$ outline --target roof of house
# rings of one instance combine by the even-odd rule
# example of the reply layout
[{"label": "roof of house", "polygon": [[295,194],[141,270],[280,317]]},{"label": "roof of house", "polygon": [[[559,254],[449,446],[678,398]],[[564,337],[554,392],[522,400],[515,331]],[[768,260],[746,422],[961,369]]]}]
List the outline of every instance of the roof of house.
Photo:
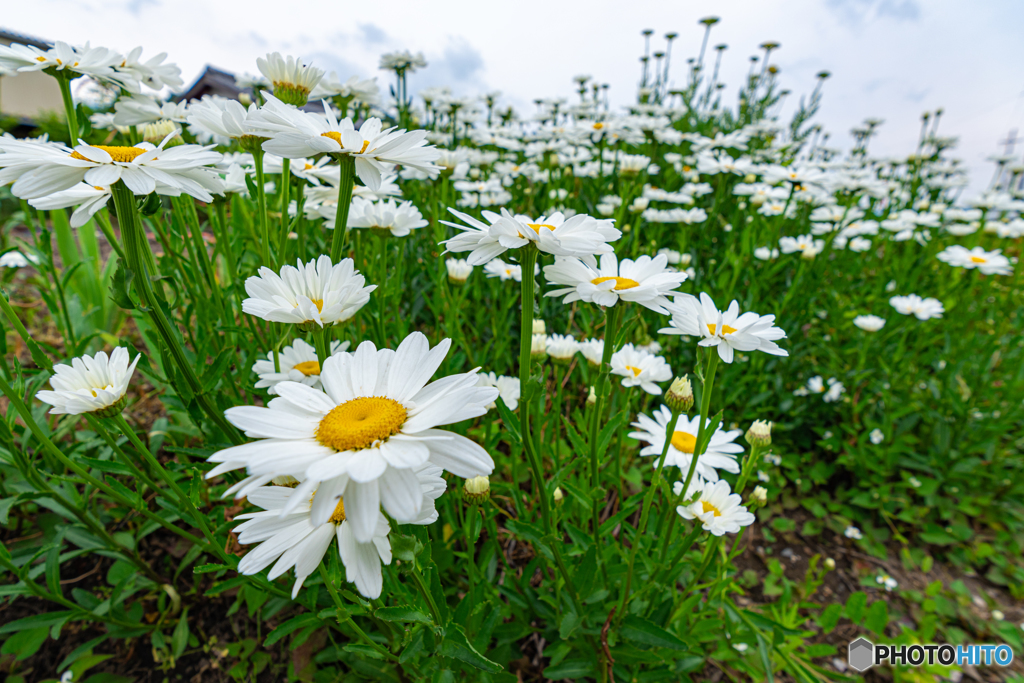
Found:
[{"label": "roof of house", "polygon": [[0,43],[18,43],[28,45],[42,49],[48,49],[54,46],[52,43],[46,40],[23,34],[0,27]]},{"label": "roof of house", "polygon": [[245,90],[237,85],[233,73],[207,65],[203,71],[189,87],[186,91],[174,97],[176,101],[188,101],[200,98],[205,95],[217,95],[237,99],[238,95]]}]

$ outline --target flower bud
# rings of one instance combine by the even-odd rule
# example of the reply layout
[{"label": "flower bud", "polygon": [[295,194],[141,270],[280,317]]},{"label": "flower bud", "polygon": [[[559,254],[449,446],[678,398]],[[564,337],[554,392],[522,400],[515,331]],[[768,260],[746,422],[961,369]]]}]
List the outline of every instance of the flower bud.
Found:
[{"label": "flower bud", "polygon": [[752,184],[756,182],[757,176],[751,173],[745,175],[743,182],[747,184]]},{"label": "flower bud", "polygon": [[446,262],[449,283],[455,285],[464,285],[474,268],[464,259],[459,259],[449,258]]},{"label": "flower bud", "polygon": [[665,402],[674,413],[686,413],[691,409],[694,403],[694,397],[691,383],[685,375],[674,379],[666,395]]},{"label": "flower bud", "polygon": [[556,487],[552,495],[555,505],[562,505],[564,502],[564,495],[560,487]]},{"label": "flower bud", "polygon": [[542,335],[546,334],[546,322],[542,319],[534,319],[532,333],[535,335]]},{"label": "flower bud", "polygon": [[542,333],[536,333],[532,335],[531,350],[531,357],[534,361],[543,360],[547,355],[547,336]]},{"label": "flower bud", "polygon": [[826,558],[824,562],[824,566],[827,571],[833,571],[836,566],[835,559],[831,558]]},{"label": "flower bud", "polygon": [[595,388],[591,385],[589,392],[586,402],[589,405],[595,405],[597,398]]},{"label": "flower bud", "polygon": [[753,506],[761,507],[767,504],[767,490],[762,486],[756,486],[752,491],[750,499]]},{"label": "flower bud", "polygon": [[489,480],[488,476],[477,476],[465,481],[463,488],[464,494],[468,502],[473,503],[478,503],[489,497]]},{"label": "flower bud", "polygon": [[749,444],[759,446],[767,446],[771,444],[771,434],[772,422],[755,420],[746,433],[745,438]]}]

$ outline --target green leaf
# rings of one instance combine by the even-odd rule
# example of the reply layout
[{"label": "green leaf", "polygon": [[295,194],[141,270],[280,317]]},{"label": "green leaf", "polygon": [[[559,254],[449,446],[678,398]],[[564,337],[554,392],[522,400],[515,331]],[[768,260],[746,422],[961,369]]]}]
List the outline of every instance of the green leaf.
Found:
[{"label": "green leaf", "polygon": [[758,646],[758,651],[761,662],[764,669],[766,683],[774,683],[773,667],[768,644],[763,635],[758,631],[754,631]]},{"label": "green leaf", "polygon": [[443,656],[452,657],[489,673],[498,673],[503,671],[503,667],[480,654],[468,640],[461,627],[457,624],[453,624],[448,627],[438,652]]},{"label": "green leaf", "polygon": [[431,617],[423,612],[410,606],[395,606],[393,607],[385,607],[378,609],[373,613],[375,617],[386,621],[399,622],[407,622],[429,624],[433,623]]},{"label": "green leaf", "polygon": [[203,478],[202,474],[197,468],[193,468],[189,492],[189,498],[192,504],[198,509],[202,503],[202,498],[201,494],[203,487]]},{"label": "green leaf", "polygon": [[543,672],[544,678],[551,680],[576,679],[594,675],[594,666],[591,660],[576,660],[564,661],[559,664],[545,668]]},{"label": "green leaf", "polygon": [[688,648],[685,643],[673,634],[645,619],[634,615],[627,615],[620,632],[623,638],[647,646],[668,648],[685,652]]},{"label": "green leaf", "polygon": [[499,398],[495,400],[495,404],[501,417],[503,425],[508,432],[514,442],[518,444],[522,442],[519,426],[519,421],[509,409],[499,395]]},{"label": "green leaf", "polygon": [[867,600],[867,595],[863,592],[859,591],[852,594],[848,599],[845,607],[847,617],[855,624],[859,624],[863,616]]},{"label": "green leaf", "polygon": [[117,258],[117,267],[111,280],[110,291],[110,299],[119,307],[126,310],[134,310],[136,307],[129,294],[129,290],[131,283],[135,276],[122,259]]},{"label": "green leaf", "polygon": [[70,617],[74,615],[74,611],[55,611],[30,616],[19,619],[0,625],[0,634],[7,633],[18,632],[26,630],[43,628],[47,630],[54,625],[65,623]]},{"label": "green leaf", "polygon": [[188,613],[188,608],[185,608],[182,612],[181,616],[173,632],[171,641],[172,643],[172,651],[175,658],[179,658],[183,655],[188,644],[189,633],[189,629],[187,621]]},{"label": "green leaf", "polygon": [[197,566],[193,569],[193,574],[199,574],[216,572],[218,571],[232,569],[229,566],[221,564],[205,564]]},{"label": "green leaf", "polygon": [[0,654],[8,655],[13,654],[17,660],[23,660],[36,653],[48,637],[49,628],[36,628],[19,632],[5,640],[0,650]]},{"label": "green leaf", "polygon": [[559,628],[559,636],[564,641],[570,639],[581,623],[579,615],[572,611],[567,611],[562,617]]},{"label": "green leaf", "polygon": [[837,625],[842,613],[842,605],[835,603],[828,606],[818,617],[817,622],[826,634],[832,631]]},{"label": "green leaf", "polygon": [[344,651],[364,657],[367,657],[380,660],[384,659],[384,655],[375,648],[371,646],[361,643],[349,643],[342,648]]},{"label": "green leaf", "polygon": [[263,644],[264,647],[269,647],[283,638],[297,630],[308,626],[320,624],[321,622],[317,615],[308,612],[292,618],[285,622],[279,625],[272,631],[268,635]]},{"label": "green leaf", "polygon": [[391,534],[391,545],[393,556],[397,559],[407,562],[411,562],[423,551],[424,546],[415,536],[407,535],[401,535]]},{"label": "green leaf", "polygon": [[873,602],[867,612],[864,622],[864,627],[873,632],[880,635],[884,635],[886,627],[888,623],[888,614],[887,605],[884,600],[878,600]]}]

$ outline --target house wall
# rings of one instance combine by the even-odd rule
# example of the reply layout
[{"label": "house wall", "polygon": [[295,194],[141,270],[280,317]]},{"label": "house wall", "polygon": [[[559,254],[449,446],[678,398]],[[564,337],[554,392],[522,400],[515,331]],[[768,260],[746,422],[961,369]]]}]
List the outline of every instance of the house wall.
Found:
[{"label": "house wall", "polygon": [[[16,75],[0,76],[0,114],[30,118],[34,118],[46,112],[56,112],[62,115],[64,110],[62,97],[56,79],[41,72],[23,72]],[[11,44],[9,40],[0,39],[0,44]]]}]

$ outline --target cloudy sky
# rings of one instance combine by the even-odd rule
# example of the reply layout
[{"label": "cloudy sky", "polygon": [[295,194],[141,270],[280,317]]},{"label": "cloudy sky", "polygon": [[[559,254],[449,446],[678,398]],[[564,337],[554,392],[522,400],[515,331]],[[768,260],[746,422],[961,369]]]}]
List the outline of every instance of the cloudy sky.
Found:
[{"label": "cloudy sky", "polygon": [[674,72],[681,77],[687,57],[697,54],[703,32],[698,19],[713,14],[723,19],[712,31],[711,44],[727,43],[722,73],[732,100],[759,43],[771,39],[783,45],[773,56],[785,87],[797,95],[811,91],[817,71],[832,71],[818,119],[832,134],[831,143],[847,147],[850,128],[869,116],[886,119],[873,150],[880,154],[906,154],[915,146],[922,112],[944,108],[940,134],[959,136],[958,154],[971,167],[975,180],[972,189],[983,189],[991,172],[984,159],[999,150],[1010,129],[1024,128],[1024,47],[1019,28],[1024,25],[1024,3],[1019,0],[753,0],[589,0],[585,2],[538,0],[499,3],[459,0],[371,3],[336,0],[36,0],[9,4],[0,18],[2,28],[53,40],[93,43],[125,51],[142,44],[150,55],[165,50],[182,68],[186,81],[195,78],[206,63],[233,71],[255,71],[255,58],[273,50],[296,55],[342,75],[378,76],[386,90],[388,75],[377,70],[379,54],[400,48],[424,52],[430,66],[413,77],[412,88],[446,84],[457,94],[470,95],[496,89],[521,110],[533,112],[532,99],[547,96],[573,96],[572,76],[585,72],[610,85],[611,103],[621,105],[635,96],[643,29],[653,29],[657,38],[672,30],[681,34],[674,48]]}]

